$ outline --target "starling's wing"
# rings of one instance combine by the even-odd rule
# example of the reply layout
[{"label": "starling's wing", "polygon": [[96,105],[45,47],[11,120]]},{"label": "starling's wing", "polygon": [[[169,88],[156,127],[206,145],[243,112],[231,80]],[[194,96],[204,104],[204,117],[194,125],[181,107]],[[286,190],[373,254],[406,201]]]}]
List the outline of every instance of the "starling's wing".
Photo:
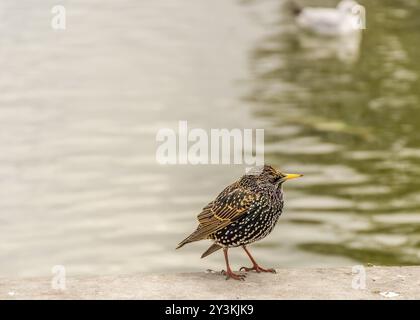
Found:
[{"label": "starling's wing", "polygon": [[214,201],[212,201],[206,206],[198,216],[199,225],[195,231],[178,245],[178,248],[183,246],[185,244],[191,242],[205,239],[213,233],[223,228],[247,212],[255,201],[258,201],[260,197],[259,195],[244,188],[237,182],[227,187]]},{"label": "starling's wing", "polygon": [[235,183],[224,190],[213,202],[209,203],[198,216],[199,226],[200,233],[205,237],[230,224],[230,223],[246,213],[254,202],[259,200],[259,194],[254,193]]}]

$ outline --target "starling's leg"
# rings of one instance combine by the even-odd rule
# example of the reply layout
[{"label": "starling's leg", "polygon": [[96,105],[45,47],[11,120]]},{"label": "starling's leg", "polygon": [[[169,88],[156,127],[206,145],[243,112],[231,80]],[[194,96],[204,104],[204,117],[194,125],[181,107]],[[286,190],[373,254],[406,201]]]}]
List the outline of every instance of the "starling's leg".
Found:
[{"label": "starling's leg", "polygon": [[222,273],[226,275],[226,280],[229,280],[227,279],[232,278],[236,280],[245,280],[246,275],[239,274],[235,274],[231,269],[229,264],[228,255],[228,248],[223,248],[224,255],[226,263],[226,270],[224,273],[222,270]]},{"label": "starling's leg", "polygon": [[253,265],[253,266],[249,268],[245,267],[241,267],[240,270],[243,270],[247,272],[250,271],[254,270],[258,273],[263,272],[268,272],[275,273],[277,272],[273,269],[272,268],[266,269],[259,266],[250,253],[247,249],[245,245],[242,246],[245,251],[250,259]]}]

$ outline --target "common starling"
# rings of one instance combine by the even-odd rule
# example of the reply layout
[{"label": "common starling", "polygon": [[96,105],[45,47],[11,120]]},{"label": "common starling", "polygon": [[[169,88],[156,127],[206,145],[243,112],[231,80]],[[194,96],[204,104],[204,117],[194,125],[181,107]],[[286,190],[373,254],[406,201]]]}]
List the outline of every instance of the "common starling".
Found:
[{"label": "common starling", "polygon": [[226,263],[226,279],[232,278],[238,280],[244,280],[245,275],[235,273],[231,270],[228,259],[228,248],[242,246],[254,266],[249,268],[243,267],[239,270],[262,272],[270,272],[275,273],[275,269],[266,269],[259,266],[250,253],[246,246],[267,236],[273,229],[282,211],[284,202],[283,197],[282,184],[287,180],[303,176],[299,174],[285,174],[266,164],[259,173],[244,175],[237,181],[227,187],[218,195],[216,199],[208,204],[197,217],[199,224],[196,230],[179,244],[177,249],[188,243],[205,239],[210,239],[215,241],[201,257],[203,258],[222,248]]}]

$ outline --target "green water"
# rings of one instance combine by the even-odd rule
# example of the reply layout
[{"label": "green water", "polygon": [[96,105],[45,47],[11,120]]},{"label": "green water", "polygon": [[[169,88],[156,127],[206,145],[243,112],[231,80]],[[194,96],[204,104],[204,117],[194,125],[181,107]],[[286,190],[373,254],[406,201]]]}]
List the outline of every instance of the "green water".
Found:
[{"label": "green water", "polygon": [[[286,28],[287,22],[279,18],[280,23],[274,23],[271,32],[257,44],[251,56],[251,65],[255,79],[250,94],[245,98],[255,105],[253,111],[256,117],[262,117],[270,123],[270,129],[266,129],[267,140],[273,144],[268,157],[274,163],[292,163],[295,168],[303,168],[312,182],[297,187],[302,197],[327,199],[327,204],[313,207],[309,201],[296,211],[308,212],[307,218],[289,222],[300,225],[307,224],[319,229],[327,223],[338,236],[331,241],[316,241],[309,239],[297,245],[298,249],[318,254],[340,256],[366,263],[393,265],[419,264],[420,226],[420,166],[420,137],[418,133],[420,122],[420,45],[419,39],[420,22],[418,18],[420,6],[419,1],[366,1],[367,25],[357,58],[344,60],[332,55],[317,55],[317,50],[322,53],[325,47],[320,39],[318,45],[308,50],[299,41],[296,32]],[[334,223],[334,216],[346,217],[347,222]],[[287,127],[286,134],[278,129]]]}]

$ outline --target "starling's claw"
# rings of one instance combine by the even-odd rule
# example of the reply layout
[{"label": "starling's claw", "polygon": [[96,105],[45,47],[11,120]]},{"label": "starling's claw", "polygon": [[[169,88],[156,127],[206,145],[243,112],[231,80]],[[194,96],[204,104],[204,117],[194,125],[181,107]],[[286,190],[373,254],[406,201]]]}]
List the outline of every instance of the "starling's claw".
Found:
[{"label": "starling's claw", "polygon": [[241,267],[240,267],[239,271],[243,271],[248,272],[252,270],[254,270],[254,268],[250,267],[252,268],[250,268],[243,266]]},{"label": "starling's claw", "polygon": [[241,281],[245,281],[246,275],[231,273],[226,275],[226,280],[230,279],[230,278]]},{"label": "starling's claw", "polygon": [[261,267],[258,265],[254,265],[254,266],[249,268],[247,267],[242,267],[241,266],[240,271],[250,272],[248,271],[254,271],[258,273],[263,272],[276,273],[275,269],[271,268],[266,269]]},{"label": "starling's claw", "polygon": [[226,280],[230,279],[230,278],[241,281],[245,281],[246,275],[244,274],[237,274],[231,271],[225,272],[227,271],[223,270],[221,272],[222,275],[226,275]]}]

